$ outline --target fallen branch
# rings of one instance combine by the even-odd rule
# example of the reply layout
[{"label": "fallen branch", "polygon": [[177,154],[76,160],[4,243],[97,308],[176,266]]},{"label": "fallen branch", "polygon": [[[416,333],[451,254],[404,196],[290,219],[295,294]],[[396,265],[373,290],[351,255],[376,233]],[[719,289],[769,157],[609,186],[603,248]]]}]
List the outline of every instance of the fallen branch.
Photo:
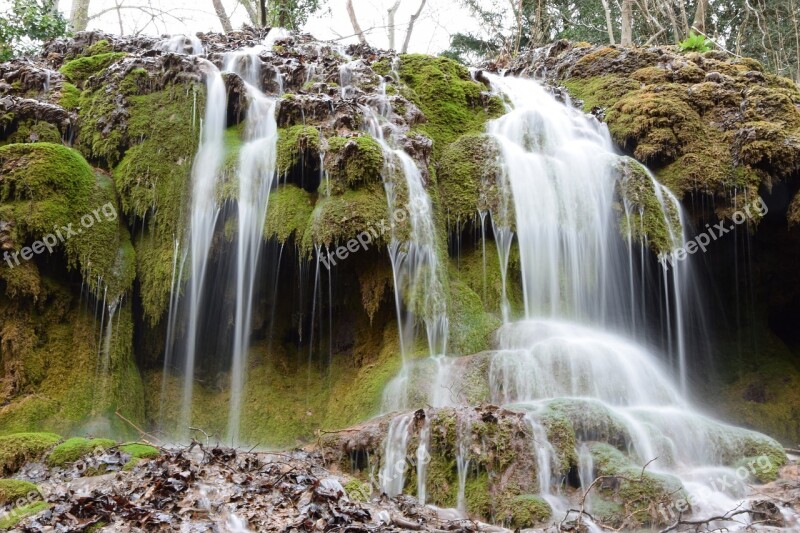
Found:
[{"label": "fallen branch", "polygon": [[[151,445],[160,447],[162,444],[160,439],[149,433],[141,429],[141,428],[125,417],[118,411],[115,411],[115,415],[128,424],[137,431],[140,435],[140,440],[145,443]],[[156,444],[149,441],[144,437],[149,437],[159,444]]]}]

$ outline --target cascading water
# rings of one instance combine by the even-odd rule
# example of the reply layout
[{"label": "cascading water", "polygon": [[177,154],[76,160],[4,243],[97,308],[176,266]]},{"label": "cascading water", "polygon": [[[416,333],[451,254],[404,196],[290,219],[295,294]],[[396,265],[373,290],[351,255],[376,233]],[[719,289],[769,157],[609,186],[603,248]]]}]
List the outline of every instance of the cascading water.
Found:
[{"label": "cascading water", "polygon": [[[730,461],[742,451],[772,440],[757,433],[723,424],[701,414],[686,398],[688,382],[687,307],[692,293],[688,262],[672,264],[664,253],[660,257],[663,286],[662,300],[668,350],[677,356],[673,375],[648,347],[640,330],[649,311],[644,302],[645,280],[644,255],[645,235],[641,249],[633,247],[631,230],[620,232],[614,207],[625,179],[618,170],[620,160],[604,125],[559,102],[534,81],[487,75],[495,91],[511,104],[507,114],[489,123],[488,132],[501,153],[502,169],[498,182],[514,205],[513,227],[505,212],[490,212],[503,283],[502,313],[505,324],[496,332],[496,348],[488,357],[488,401],[524,412],[532,439],[531,448],[536,461],[539,494],[561,518],[572,508],[561,488],[567,476],[557,458],[556,446],[548,440],[547,422],[554,413],[568,413],[578,441],[574,452],[580,463],[575,474],[585,491],[597,475],[591,447],[614,431],[630,458],[683,487],[698,515],[721,514],[736,508],[747,494],[741,482],[729,489],[720,488],[720,479],[738,479]],[[644,186],[654,194],[656,209],[666,231],[666,247],[675,248],[685,241],[685,223],[678,200],[648,172]],[[515,236],[519,251],[524,319],[513,323],[505,294],[510,251]],[[464,377],[453,364],[439,363],[434,385],[420,390],[430,406],[466,403],[457,397],[447,402],[437,390],[450,380],[449,390],[458,390]],[[407,443],[409,415],[401,415],[392,422],[392,444],[387,441],[385,451],[395,462]],[[463,507],[463,477],[467,470],[468,455],[462,444],[469,442],[460,426],[456,446],[459,485],[457,500]],[[431,360],[416,363],[419,375],[431,376]],[[625,218],[633,221],[634,207],[623,198]],[[599,529],[586,516],[582,520],[592,532]],[[637,256],[642,256],[639,275],[633,271]],[[403,424],[403,440],[396,434]],[[394,383],[385,392],[396,393]]]},{"label": "cascading water", "polygon": [[[383,149],[387,162],[384,180],[390,216],[398,223],[407,219],[408,235],[400,235],[393,223],[389,252],[392,267],[396,309],[403,367],[384,395],[384,407],[389,410],[406,408],[408,400],[408,356],[416,337],[415,319],[421,317],[425,325],[429,356],[434,357],[446,353],[449,324],[447,313],[445,293],[437,251],[436,236],[432,203],[427,193],[421,172],[413,158],[400,147],[399,132],[387,118],[391,112],[391,105],[382,82],[380,93],[375,106],[363,108],[369,133],[377,140]],[[342,66],[341,77],[343,81],[351,79],[349,64]],[[396,179],[402,175],[402,182]]]},{"label": "cascading water", "polygon": [[186,342],[184,362],[184,381],[179,433],[187,431],[190,424],[199,323],[199,319],[203,305],[202,298],[209,253],[220,208],[217,203],[215,191],[218,173],[223,159],[223,135],[226,123],[227,98],[225,85],[221,72],[211,62],[203,61],[206,78],[207,93],[205,117],[201,130],[201,139],[192,169],[192,191],[190,225],[190,260],[191,276],[189,280],[189,293]]},{"label": "cascading water", "polygon": [[[233,61],[225,63],[245,80],[250,103],[247,114],[245,134],[246,143],[241,148],[237,173],[239,184],[237,211],[238,221],[236,271],[236,306],[234,328],[234,340],[231,373],[231,393],[228,428],[229,438],[232,442],[239,442],[242,397],[245,380],[245,371],[249,348],[249,342],[253,310],[253,301],[258,271],[258,264],[271,185],[276,177],[277,124],[275,119],[276,101],[262,93],[253,83],[258,83],[260,76],[260,60],[255,51],[242,62],[242,56],[235,57]],[[244,68],[241,72],[238,67],[244,63]]]}]

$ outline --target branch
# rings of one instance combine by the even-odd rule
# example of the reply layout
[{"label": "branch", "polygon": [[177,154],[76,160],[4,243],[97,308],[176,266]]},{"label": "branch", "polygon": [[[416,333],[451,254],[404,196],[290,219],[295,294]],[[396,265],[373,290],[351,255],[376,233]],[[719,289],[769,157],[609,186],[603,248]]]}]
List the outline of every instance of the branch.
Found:
[{"label": "branch", "polygon": [[357,19],[355,11],[351,0],[347,0],[346,5],[346,9],[352,26],[359,41],[363,45],[368,45],[363,31],[362,31]]},{"label": "branch", "polygon": [[717,42],[709,37],[703,32],[696,27],[694,25],[691,30],[693,30],[701,35],[725,52],[738,58],[741,58],[742,56],[728,50],[721,45]]},{"label": "branch", "polygon": [[[411,35],[413,31],[414,25],[416,21],[420,15],[426,3],[426,0],[421,0],[418,10],[411,16],[409,22],[404,41],[401,52],[403,54],[407,53],[408,47],[410,40]],[[349,3],[352,0],[348,0]]]},{"label": "branch", "polygon": [[737,507],[721,516],[716,516],[701,520],[683,520],[679,517],[677,521],[669,527],[663,529],[658,533],[667,533],[676,530],[680,525],[697,526],[707,525],[715,521],[737,521],[732,518],[738,515],[748,513],[765,514],[760,512],[746,509],[741,509],[737,510],[742,504],[740,503]]},{"label": "branch", "polygon": [[138,426],[117,411],[115,411],[115,415],[128,424],[132,427],[140,434],[141,440],[149,444],[153,443],[148,441],[143,438],[148,437],[152,438],[156,442],[161,443],[160,439],[151,434],[144,431]]}]

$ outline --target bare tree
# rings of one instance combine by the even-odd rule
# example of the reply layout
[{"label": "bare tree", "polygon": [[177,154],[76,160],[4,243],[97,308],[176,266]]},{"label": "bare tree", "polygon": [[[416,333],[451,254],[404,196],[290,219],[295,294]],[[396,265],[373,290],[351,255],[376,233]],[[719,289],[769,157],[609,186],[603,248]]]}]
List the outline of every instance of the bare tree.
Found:
[{"label": "bare tree", "polygon": [[73,31],[84,31],[87,27],[90,18],[89,16],[90,0],[74,0],[71,11],[69,23]]},{"label": "bare tree", "polygon": [[607,29],[609,41],[610,44],[615,44],[615,39],[614,35],[612,14],[610,6],[608,0],[601,0],[603,7],[605,15]]},{"label": "bare tree", "polygon": [[708,9],[708,0],[698,0],[692,25],[692,27],[697,29],[702,32],[706,32],[705,22],[707,17]]},{"label": "bare tree", "polygon": [[347,0],[346,5],[346,9],[352,26],[355,34],[358,37],[359,41],[362,45],[368,45],[365,35],[358,22],[355,10],[352,3],[352,0]]},{"label": "bare tree", "polygon": [[[404,42],[400,53],[407,53],[408,48],[410,40],[414,27],[416,21],[419,17],[426,4],[426,0],[421,0],[419,7],[415,13],[411,15],[408,26],[406,32]],[[352,0],[348,0],[349,3]]]},{"label": "bare tree", "polygon": [[633,0],[622,0],[621,10],[621,23],[620,44],[623,46],[630,46],[632,43],[632,8]]},{"label": "bare tree", "polygon": [[400,6],[401,0],[396,0],[394,4],[387,10],[387,31],[389,46],[390,51],[395,49],[395,17],[396,13]]},{"label": "bare tree", "polygon": [[233,29],[230,19],[222,3],[222,0],[212,0],[213,5],[217,16],[220,22],[225,33],[231,33]]}]

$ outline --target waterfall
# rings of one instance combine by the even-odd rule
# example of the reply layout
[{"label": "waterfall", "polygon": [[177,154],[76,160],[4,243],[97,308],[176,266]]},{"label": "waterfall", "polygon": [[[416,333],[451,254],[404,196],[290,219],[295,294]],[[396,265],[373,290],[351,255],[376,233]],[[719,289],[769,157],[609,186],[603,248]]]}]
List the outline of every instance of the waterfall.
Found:
[{"label": "waterfall", "polygon": [[410,434],[410,426],[413,421],[413,414],[408,414],[394,418],[391,422],[384,446],[381,468],[379,474],[379,484],[382,491],[390,497],[394,497],[402,493],[405,484],[406,462],[407,451]]},{"label": "waterfall", "polygon": [[[258,265],[271,186],[276,176],[277,125],[275,120],[276,100],[265,95],[255,86],[246,81],[249,102],[245,130],[245,143],[240,150],[237,176],[239,181],[238,206],[238,228],[236,252],[236,306],[234,328],[234,340],[231,373],[231,393],[228,428],[229,440],[234,443],[239,442],[241,408],[253,310],[253,300],[259,270]],[[254,53],[245,60],[246,70],[238,71],[240,55],[230,65],[234,72],[241,73],[242,77],[257,82],[260,75],[259,58]]]},{"label": "waterfall", "polygon": [[[369,133],[379,142],[385,154],[386,164],[384,183],[390,215],[399,223],[407,219],[408,235],[402,235],[394,225],[392,229],[389,253],[392,268],[396,310],[403,367],[384,394],[384,407],[388,410],[407,408],[408,357],[416,338],[415,320],[421,317],[424,323],[428,344],[428,352],[431,357],[446,353],[449,327],[444,283],[442,279],[443,265],[439,264],[433,208],[420,170],[413,158],[401,148],[401,132],[387,119],[391,112],[391,106],[382,81],[378,99],[372,107],[362,107]],[[341,77],[343,83],[349,83],[351,76],[349,63],[342,66]],[[399,198],[407,199],[404,205],[399,202]]]},{"label": "waterfall", "polygon": [[[614,445],[636,464],[682,485],[697,515],[722,514],[737,507],[748,494],[731,462],[743,452],[774,441],[758,433],[717,422],[701,413],[688,399],[688,369],[692,351],[686,331],[703,329],[691,309],[697,306],[689,261],[670,261],[668,249],[658,253],[659,269],[647,269],[644,250],[654,244],[643,235],[645,208],[620,197],[626,179],[617,166],[626,159],[616,153],[606,126],[557,100],[535,81],[487,75],[494,90],[508,102],[508,113],[488,124],[487,130],[501,151],[501,170],[497,185],[513,205],[513,222],[509,205],[500,205],[489,212],[499,260],[502,288],[501,312],[504,323],[494,335],[494,349],[488,355],[488,402],[524,412],[531,434],[539,494],[553,509],[553,517],[569,515],[571,505],[561,487],[566,477],[557,448],[547,437],[552,417],[565,417],[575,429],[579,484],[585,491],[598,473],[591,446],[614,439]],[[464,404],[463,397],[444,398],[438,388],[460,389],[470,378],[444,357],[419,361],[407,366],[385,390],[385,396],[397,394],[412,381],[425,381],[417,392],[432,406]],[[687,223],[677,198],[644,168],[642,186],[653,195],[646,212],[662,225],[661,245],[671,250],[686,242]],[[459,509],[465,510],[464,487],[469,469],[470,430],[460,418],[454,450],[458,483],[455,496]],[[509,258],[514,241],[519,249],[523,308],[521,317],[513,317],[507,298]],[[393,418],[383,457],[396,462],[406,443],[410,414]],[[666,327],[648,337],[645,319],[656,304]],[[665,334],[665,352],[674,358],[672,367],[651,347],[654,334]],[[661,302],[647,302],[645,290],[661,286]],[[481,225],[481,252],[485,254],[483,213],[478,213]],[[738,487],[719,487],[722,479],[739,480]],[[582,518],[589,531],[600,531],[589,518]],[[425,499],[427,492],[421,485],[416,492]]]},{"label": "waterfall", "polygon": [[189,293],[186,342],[184,362],[184,374],[183,397],[178,430],[179,434],[185,434],[190,424],[199,323],[199,319],[203,306],[203,290],[208,259],[219,211],[215,193],[217,178],[223,156],[223,135],[226,124],[227,99],[225,84],[220,71],[209,61],[201,61],[206,75],[207,97],[205,115],[201,130],[201,139],[192,169],[191,181],[192,187],[190,225],[190,262],[191,276],[189,280]]}]

